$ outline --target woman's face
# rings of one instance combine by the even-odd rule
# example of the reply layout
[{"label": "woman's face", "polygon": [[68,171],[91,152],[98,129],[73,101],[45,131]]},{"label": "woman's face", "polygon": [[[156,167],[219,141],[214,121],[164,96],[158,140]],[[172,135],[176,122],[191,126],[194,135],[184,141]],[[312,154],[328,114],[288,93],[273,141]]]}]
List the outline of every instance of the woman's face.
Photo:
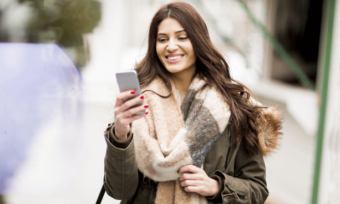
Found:
[{"label": "woman's face", "polygon": [[180,23],[176,20],[172,18],[166,18],[159,24],[158,31],[156,47],[156,51],[158,56],[160,60],[164,66],[170,73],[177,74],[187,73],[190,77],[194,74],[196,69],[195,64],[196,58],[192,44],[190,40],[187,36],[186,32]]}]

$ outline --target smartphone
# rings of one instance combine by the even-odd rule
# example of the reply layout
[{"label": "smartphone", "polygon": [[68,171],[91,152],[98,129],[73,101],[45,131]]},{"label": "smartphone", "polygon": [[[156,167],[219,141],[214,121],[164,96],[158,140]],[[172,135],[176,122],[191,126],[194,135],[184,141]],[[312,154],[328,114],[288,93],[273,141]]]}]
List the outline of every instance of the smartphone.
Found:
[{"label": "smartphone", "polygon": [[[137,72],[134,70],[130,70],[132,71],[120,72],[116,73],[116,77],[120,92],[122,92],[128,90],[136,90],[136,93],[130,97],[126,99],[123,100],[123,102],[125,102],[139,96],[141,93],[139,81],[137,76]],[[140,115],[145,114],[145,110],[142,111],[135,114],[136,115]],[[143,104],[142,102],[134,106],[130,108],[132,108]]]}]

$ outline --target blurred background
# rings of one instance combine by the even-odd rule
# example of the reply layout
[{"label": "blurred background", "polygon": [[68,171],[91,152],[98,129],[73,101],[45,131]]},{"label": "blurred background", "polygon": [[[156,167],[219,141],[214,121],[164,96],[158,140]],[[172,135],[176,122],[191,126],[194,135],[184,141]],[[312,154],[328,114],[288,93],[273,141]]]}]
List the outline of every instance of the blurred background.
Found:
[{"label": "blurred background", "polygon": [[[151,19],[161,5],[172,2],[168,0],[0,0],[0,204],[20,204],[24,203],[45,204],[56,204],[95,203],[103,182],[105,146],[103,134],[107,124],[113,121],[113,107],[118,90],[115,79],[115,72],[131,69],[146,53],[148,29]],[[264,105],[278,105],[284,116],[280,149],[265,159],[267,167],[267,179],[270,196],[265,204],[339,203],[340,197],[340,84],[340,39],[335,37],[340,36],[340,3],[335,0],[188,0],[198,11],[206,21],[213,43],[225,56],[230,65],[232,76],[249,87]],[[120,203],[106,195],[102,203]]]}]

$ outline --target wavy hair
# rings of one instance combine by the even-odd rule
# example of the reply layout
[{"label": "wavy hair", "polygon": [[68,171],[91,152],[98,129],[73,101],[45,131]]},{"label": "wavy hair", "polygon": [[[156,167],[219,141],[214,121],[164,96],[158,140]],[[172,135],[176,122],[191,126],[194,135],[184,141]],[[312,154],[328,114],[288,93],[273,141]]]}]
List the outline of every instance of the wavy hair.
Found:
[{"label": "wavy hair", "polygon": [[172,89],[171,84],[169,79],[171,75],[165,68],[158,57],[156,51],[156,44],[158,28],[159,24],[166,18],[172,18],[177,20],[184,28],[193,46],[194,51],[196,55],[196,72],[194,75],[206,80],[208,86],[216,88],[223,97],[225,101],[229,106],[231,113],[229,124],[232,134],[232,145],[240,145],[249,156],[258,154],[260,149],[255,123],[259,113],[257,107],[253,106],[250,101],[251,91],[245,86],[231,78],[228,64],[221,53],[214,47],[210,39],[207,27],[204,21],[197,11],[189,4],[182,2],[173,2],[161,7],[154,16],[149,29],[148,44],[148,49],[146,55],[141,62],[136,65],[135,70],[137,71],[139,80],[142,87],[149,84],[155,77],[160,77],[171,91]]}]

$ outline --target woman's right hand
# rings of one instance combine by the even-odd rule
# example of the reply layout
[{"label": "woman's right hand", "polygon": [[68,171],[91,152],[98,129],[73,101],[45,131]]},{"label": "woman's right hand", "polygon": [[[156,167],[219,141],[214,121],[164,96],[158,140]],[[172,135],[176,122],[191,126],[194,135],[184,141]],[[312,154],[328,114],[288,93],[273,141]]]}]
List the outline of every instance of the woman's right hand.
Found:
[{"label": "woman's right hand", "polygon": [[[118,141],[123,141],[127,139],[127,135],[130,130],[130,124],[134,121],[146,116],[149,112],[145,112],[145,114],[133,116],[135,114],[148,108],[149,106],[143,103],[145,97],[141,95],[134,98],[130,100],[123,102],[123,100],[130,97],[135,94],[135,90],[128,90],[130,91],[125,91],[118,94],[117,97],[114,111],[115,117],[115,135]],[[142,105],[140,105],[130,109],[130,107],[131,107],[136,105],[142,101]]]}]

